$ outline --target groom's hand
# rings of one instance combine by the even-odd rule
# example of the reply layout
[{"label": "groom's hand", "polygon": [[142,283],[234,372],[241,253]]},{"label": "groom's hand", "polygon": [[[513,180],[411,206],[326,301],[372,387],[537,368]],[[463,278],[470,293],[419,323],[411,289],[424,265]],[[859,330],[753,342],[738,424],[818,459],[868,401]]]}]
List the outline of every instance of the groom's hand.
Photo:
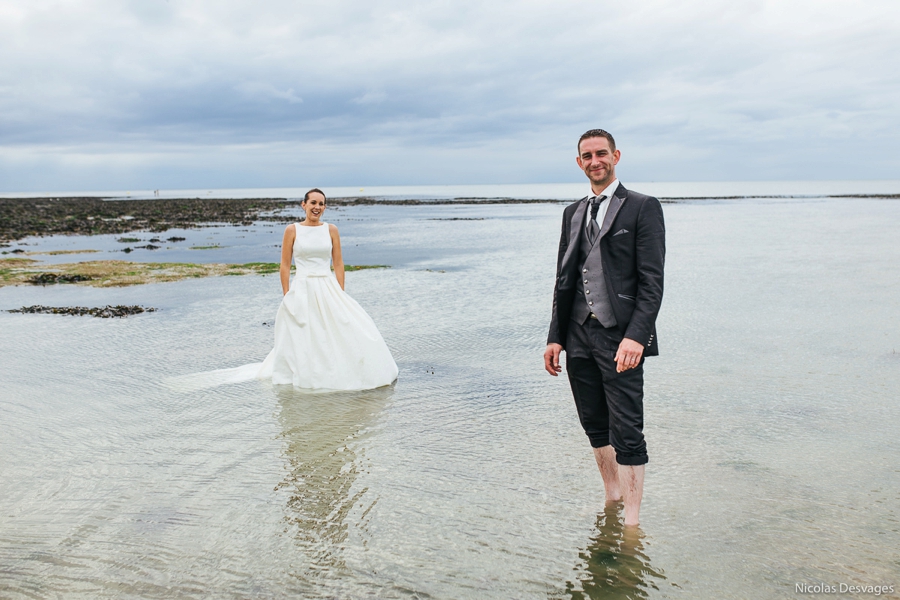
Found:
[{"label": "groom's hand", "polygon": [[548,344],[544,354],[545,368],[552,376],[557,376],[562,370],[559,364],[559,356],[563,349],[562,345],[555,343]]},{"label": "groom's hand", "polygon": [[617,365],[617,372],[622,372],[637,367],[640,362],[644,348],[644,346],[638,342],[624,337],[619,346],[614,360]]}]

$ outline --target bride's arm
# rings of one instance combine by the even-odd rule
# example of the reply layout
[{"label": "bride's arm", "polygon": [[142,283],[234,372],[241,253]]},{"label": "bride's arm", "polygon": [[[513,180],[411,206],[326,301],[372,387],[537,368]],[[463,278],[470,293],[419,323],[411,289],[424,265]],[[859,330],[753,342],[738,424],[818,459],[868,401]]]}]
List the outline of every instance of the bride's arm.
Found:
[{"label": "bride's arm", "polygon": [[337,227],[333,224],[329,224],[329,230],[332,240],[332,262],[336,278],[342,289],[345,289],[345,272],[341,249],[339,232]]},{"label": "bride's arm", "polygon": [[292,257],[293,246],[296,235],[295,226],[292,224],[287,226],[284,233],[282,250],[281,255],[280,274],[280,278],[283,290],[283,295],[288,292],[290,283],[290,272]]}]

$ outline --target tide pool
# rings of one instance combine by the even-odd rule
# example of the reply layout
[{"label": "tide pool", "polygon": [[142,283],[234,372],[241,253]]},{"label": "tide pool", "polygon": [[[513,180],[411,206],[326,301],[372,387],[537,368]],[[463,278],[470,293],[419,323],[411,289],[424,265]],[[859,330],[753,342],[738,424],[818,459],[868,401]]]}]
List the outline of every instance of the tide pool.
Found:
[{"label": "tide pool", "polygon": [[[661,356],[646,361],[645,431],[650,452],[640,533],[624,532],[617,512],[604,509],[601,481],[564,377],[551,379],[542,368],[563,204],[352,207],[324,215],[341,228],[346,263],[392,265],[347,274],[347,291],[374,317],[401,370],[395,386],[361,393],[315,394],[255,382],[178,394],[161,384],[169,376],[259,362],[272,346],[272,322],[281,296],[277,275],[210,278],[110,289],[69,285],[0,287],[0,310],[36,304],[67,306],[145,305],[159,310],[122,319],[0,313],[0,595],[7,597],[128,598],[243,597],[398,598],[793,598],[797,584],[900,585],[900,471],[896,465],[900,412],[900,257],[894,224],[900,222],[899,200],[806,198],[666,203],[668,249],[665,296],[658,324]],[[230,240],[221,250],[165,250],[167,259],[220,262],[278,261],[280,236],[260,224],[251,227],[202,229],[166,234]],[[107,252],[118,243],[89,238],[34,239],[34,249],[91,247]]]}]

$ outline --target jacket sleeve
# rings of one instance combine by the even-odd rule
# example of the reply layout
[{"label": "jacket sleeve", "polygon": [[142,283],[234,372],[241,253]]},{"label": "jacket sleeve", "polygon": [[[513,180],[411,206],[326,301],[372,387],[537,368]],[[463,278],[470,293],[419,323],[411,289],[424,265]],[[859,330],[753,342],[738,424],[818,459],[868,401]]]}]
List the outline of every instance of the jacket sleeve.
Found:
[{"label": "jacket sleeve", "polygon": [[564,212],[562,223],[558,254],[556,275],[554,287],[551,320],[547,341],[548,344],[553,343],[564,345],[559,329],[559,323],[557,305],[557,297],[563,259],[567,250],[569,237],[568,232],[568,225],[570,221]]},{"label": "jacket sleeve", "polygon": [[665,250],[665,228],[662,207],[657,199],[650,197],[642,205],[637,219],[635,245],[635,257],[637,273],[637,291],[634,312],[623,336],[634,340],[645,346],[649,345],[661,304],[663,293]]}]

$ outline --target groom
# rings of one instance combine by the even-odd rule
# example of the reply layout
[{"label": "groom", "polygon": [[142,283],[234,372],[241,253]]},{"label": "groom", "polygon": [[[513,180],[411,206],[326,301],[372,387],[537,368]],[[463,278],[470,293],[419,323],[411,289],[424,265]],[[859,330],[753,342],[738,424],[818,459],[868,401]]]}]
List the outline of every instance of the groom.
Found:
[{"label": "groom", "polygon": [[665,231],[661,206],[658,199],[628,190],[616,179],[615,168],[621,157],[611,133],[593,128],[580,136],[577,162],[590,181],[592,194],[566,207],[563,216],[550,328],[544,358],[546,370],[555,377],[562,370],[558,360],[563,349],[567,352],[566,368],[581,425],[588,436],[604,483],[607,503],[625,500],[625,525],[638,525],[647,455],[643,432],[643,358],[658,354],[655,324],[662,300],[665,247]]}]

